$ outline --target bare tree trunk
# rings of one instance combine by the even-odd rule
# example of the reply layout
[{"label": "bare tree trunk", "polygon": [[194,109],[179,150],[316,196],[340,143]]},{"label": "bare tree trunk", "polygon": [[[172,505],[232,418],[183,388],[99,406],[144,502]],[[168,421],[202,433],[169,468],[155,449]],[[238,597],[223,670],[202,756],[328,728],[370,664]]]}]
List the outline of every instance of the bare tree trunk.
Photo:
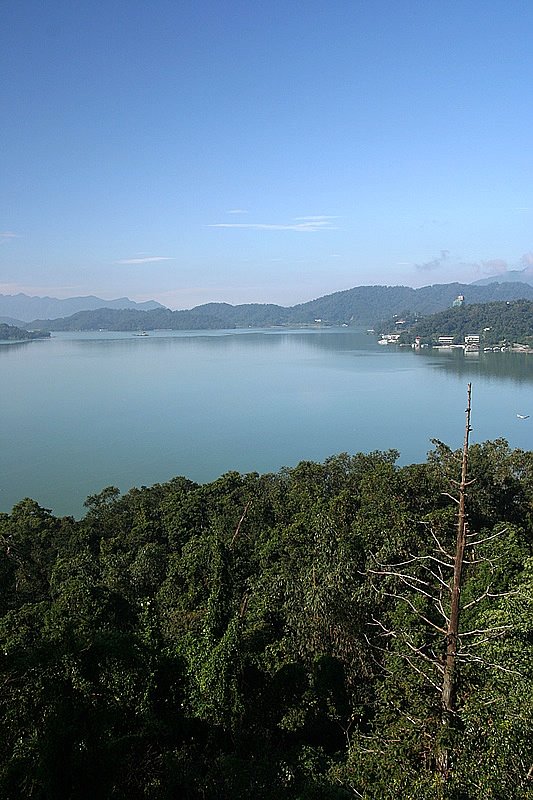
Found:
[{"label": "bare tree trunk", "polygon": [[[467,480],[469,435],[471,428],[470,424],[471,406],[471,383],[467,388],[467,402],[465,431],[462,457],[461,480],[458,486],[459,496],[458,500],[459,506],[456,545],[451,593],[451,604],[446,639],[446,654],[442,682],[441,700],[443,708],[443,724],[449,732],[454,710],[455,698],[455,668],[458,644],[459,628],[461,584],[467,531],[465,503],[466,487],[471,483]],[[448,737],[446,735],[437,757],[437,765],[444,781],[448,778],[450,766]]]},{"label": "bare tree trunk", "polygon": [[461,481],[459,485],[459,508],[457,528],[457,535],[451,601],[451,606],[446,641],[446,656],[442,687],[442,700],[443,708],[448,712],[454,712],[455,666],[458,642],[459,624],[461,583],[467,527],[465,505],[465,497],[467,484],[468,455],[471,407],[471,386],[469,382],[467,390],[466,420],[462,459]]}]

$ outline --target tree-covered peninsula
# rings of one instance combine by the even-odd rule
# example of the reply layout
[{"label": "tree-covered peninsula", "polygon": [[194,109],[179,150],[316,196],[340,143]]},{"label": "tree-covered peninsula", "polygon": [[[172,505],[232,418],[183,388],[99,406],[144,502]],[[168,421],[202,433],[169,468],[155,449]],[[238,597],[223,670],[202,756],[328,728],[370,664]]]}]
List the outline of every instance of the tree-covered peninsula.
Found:
[{"label": "tree-covered peninsula", "polygon": [[432,315],[421,317],[415,317],[407,312],[400,318],[393,318],[379,324],[378,329],[385,331],[402,331],[400,342],[412,342],[417,337],[430,343],[436,343],[440,336],[454,337],[457,342],[462,342],[467,335],[479,335],[481,346],[518,342],[533,345],[533,300],[522,300],[504,301],[453,307]]},{"label": "tree-covered peninsula", "polygon": [[2,682],[0,697],[0,793],[5,799],[122,798],[213,800],[339,800],[359,798],[366,800],[526,800],[533,797],[533,456],[500,440],[469,447],[467,522],[452,699],[443,702],[458,516],[462,457],[438,441],[425,463],[398,467],[396,451],[334,456],[321,464],[309,462],[269,475],[228,473],[204,486],[183,478],[124,494],[110,487],[89,498],[84,519],[58,518],[28,498],[0,517],[0,643]]},{"label": "tree-covered peninsula", "polygon": [[29,331],[16,326],[0,323],[0,341],[29,341],[29,340],[46,338],[50,337],[50,333],[42,330],[34,331]]}]

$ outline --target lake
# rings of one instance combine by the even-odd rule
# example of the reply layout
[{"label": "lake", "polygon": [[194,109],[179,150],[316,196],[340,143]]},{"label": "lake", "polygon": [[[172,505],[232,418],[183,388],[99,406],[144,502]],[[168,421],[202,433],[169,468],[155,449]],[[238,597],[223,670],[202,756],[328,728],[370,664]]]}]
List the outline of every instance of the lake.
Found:
[{"label": "lake", "polygon": [[[268,472],[308,459],[321,461],[333,453],[398,449],[401,464],[424,461],[434,437],[457,449],[463,444],[467,382],[472,381],[472,443],[503,437],[514,447],[533,450],[533,355],[505,353],[469,354],[379,346],[373,336],[345,329],[265,330],[187,332],[159,331],[144,337],[112,332],[54,334],[50,340],[0,345],[0,366],[2,375],[0,445],[0,511],[7,511],[26,495],[58,514],[82,515],[85,497],[111,484],[124,490],[184,475],[198,482],[210,481],[228,470]],[[531,414],[530,420],[519,420],[516,414]]]}]

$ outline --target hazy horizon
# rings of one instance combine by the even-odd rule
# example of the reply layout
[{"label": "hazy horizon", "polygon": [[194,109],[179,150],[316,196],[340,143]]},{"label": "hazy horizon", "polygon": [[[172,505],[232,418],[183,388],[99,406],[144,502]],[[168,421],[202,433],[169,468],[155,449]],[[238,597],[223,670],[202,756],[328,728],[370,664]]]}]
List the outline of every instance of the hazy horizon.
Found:
[{"label": "hazy horizon", "polygon": [[0,293],[58,297],[95,295],[107,299],[125,296],[137,301],[154,299],[171,308],[190,308],[208,302],[294,304],[359,285],[421,285],[471,281],[533,265],[530,136],[533,114],[529,99],[533,60],[528,34],[533,20],[533,6],[500,0],[455,6],[398,2],[296,4],[160,0],[148,6],[111,0],[103,8],[85,0],[47,4],[28,0],[3,8],[4,38],[0,61],[4,81],[0,203]]},{"label": "hazy horizon", "polygon": [[[186,307],[179,307],[165,306],[171,310],[190,310],[200,305],[212,303],[221,303],[235,306],[243,304],[272,304],[284,307],[290,307],[307,303],[325,296],[366,286],[380,286],[388,288],[405,287],[415,289],[428,288],[437,284],[424,284],[417,287],[409,286],[406,284],[386,284],[371,283],[352,286],[318,295],[299,300],[289,303],[276,303],[273,301],[262,301],[254,300],[239,302],[233,302],[230,300],[207,300],[197,304]],[[0,292],[0,296],[15,296],[19,293],[30,298],[56,300],[61,300],[78,299],[86,297],[95,297],[102,300],[109,301],[116,301],[122,299],[132,300],[139,303],[153,301],[159,302],[163,305],[166,305],[156,297],[145,297],[141,299],[123,294],[105,296],[92,293],[89,295],[66,295],[63,297],[59,297],[48,295],[30,295],[25,292],[10,293],[4,292]],[[461,281],[451,281],[447,283],[458,283],[465,286]]]}]

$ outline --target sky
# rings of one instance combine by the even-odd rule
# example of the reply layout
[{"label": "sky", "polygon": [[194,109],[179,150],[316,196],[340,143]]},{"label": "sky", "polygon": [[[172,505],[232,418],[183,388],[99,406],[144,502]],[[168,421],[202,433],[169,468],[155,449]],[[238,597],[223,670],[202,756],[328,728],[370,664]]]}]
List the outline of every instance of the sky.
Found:
[{"label": "sky", "polygon": [[375,284],[419,286],[473,280],[533,265],[533,4],[527,0],[330,0],[269,0],[127,0],[47,0],[3,0],[0,51],[2,125],[0,131],[0,293],[66,297],[93,294],[103,298],[155,299],[171,308],[188,308],[211,301],[293,304],[354,286]]}]

